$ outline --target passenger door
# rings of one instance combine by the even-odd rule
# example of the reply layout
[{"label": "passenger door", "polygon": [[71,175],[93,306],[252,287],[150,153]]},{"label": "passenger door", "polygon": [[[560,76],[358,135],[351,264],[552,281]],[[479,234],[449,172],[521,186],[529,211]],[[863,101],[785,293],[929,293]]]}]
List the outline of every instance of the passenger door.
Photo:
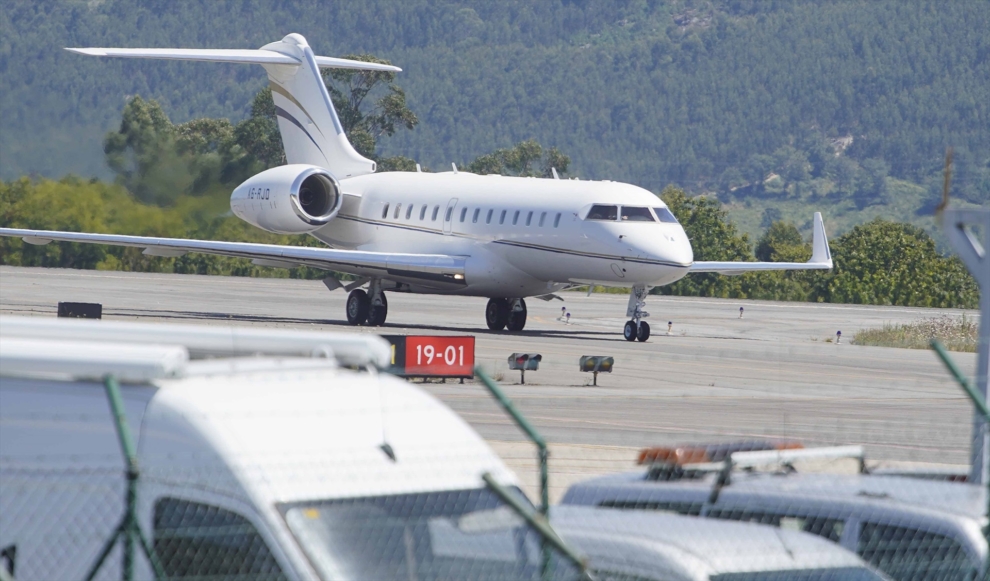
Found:
[{"label": "passenger door", "polygon": [[452,232],[452,226],[454,217],[454,213],[458,200],[457,198],[454,198],[449,201],[443,216],[443,233],[449,236]]}]

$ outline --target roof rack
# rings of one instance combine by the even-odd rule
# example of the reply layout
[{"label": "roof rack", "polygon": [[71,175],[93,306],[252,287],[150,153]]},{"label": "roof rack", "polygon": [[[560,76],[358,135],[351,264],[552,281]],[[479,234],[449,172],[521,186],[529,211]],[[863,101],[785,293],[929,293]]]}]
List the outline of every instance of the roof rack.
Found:
[{"label": "roof rack", "polygon": [[8,338],[125,344],[130,345],[181,346],[187,353],[187,359],[200,359],[219,356],[228,357],[257,355],[331,358],[345,366],[386,368],[391,362],[391,349],[387,341],[375,335],[337,333],[213,325],[198,325],[69,319],[55,319],[35,317],[0,316],[0,337]]},{"label": "roof rack", "polygon": [[123,383],[146,383],[151,380],[179,376],[189,362],[188,352],[184,347],[173,345],[137,345],[122,343],[66,341],[0,337],[0,376],[58,379],[66,378],[98,380],[107,375],[113,375]]},{"label": "roof rack", "polygon": [[772,440],[756,439],[712,444],[698,444],[668,447],[654,447],[641,449],[637,464],[650,466],[647,479],[663,481],[700,478],[709,472],[720,470],[723,462],[733,454],[748,452],[802,449],[803,445],[799,442],[790,440]]}]

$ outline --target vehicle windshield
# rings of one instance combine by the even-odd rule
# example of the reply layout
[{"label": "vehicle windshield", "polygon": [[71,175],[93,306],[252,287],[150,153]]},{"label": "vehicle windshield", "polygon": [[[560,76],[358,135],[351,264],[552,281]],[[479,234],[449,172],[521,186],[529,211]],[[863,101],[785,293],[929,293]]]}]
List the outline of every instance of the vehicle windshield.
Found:
[{"label": "vehicle windshield", "polygon": [[[324,581],[343,579],[400,579],[404,581],[436,581],[452,579],[505,580],[541,579],[540,536],[487,488],[294,503],[280,506],[289,528]],[[577,579],[576,570],[555,554],[553,579]]]},{"label": "vehicle windshield", "polygon": [[621,211],[621,217],[622,221],[656,222],[648,207],[636,207],[622,206]]},{"label": "vehicle windshield", "polygon": [[586,220],[602,220],[613,221],[617,219],[618,213],[618,207],[614,205],[599,205],[595,204],[590,210],[587,216]]},{"label": "vehicle windshield", "polygon": [[840,568],[787,570],[718,574],[711,577],[710,581],[885,581],[890,579],[865,567],[842,567]]},{"label": "vehicle windshield", "polygon": [[654,210],[658,219],[662,222],[669,223],[678,223],[677,220],[669,209],[665,207],[655,207]]}]

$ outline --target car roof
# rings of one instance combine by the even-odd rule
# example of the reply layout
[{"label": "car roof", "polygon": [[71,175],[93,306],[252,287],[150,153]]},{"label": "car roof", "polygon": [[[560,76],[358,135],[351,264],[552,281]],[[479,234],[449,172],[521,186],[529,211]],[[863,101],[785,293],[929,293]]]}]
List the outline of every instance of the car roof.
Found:
[{"label": "car roof", "polygon": [[[720,498],[731,499],[756,496],[793,502],[797,499],[806,499],[817,503],[828,502],[857,504],[861,506],[894,507],[908,511],[936,511],[979,520],[986,518],[987,500],[986,489],[972,484],[938,481],[901,476],[890,476],[863,474],[803,473],[756,473],[734,472],[728,485],[721,489]],[[618,487],[627,492],[638,491],[646,497],[665,491],[677,491],[690,494],[691,498],[707,498],[713,486],[715,475],[696,480],[655,481],[646,479],[643,471],[605,476],[575,484],[571,489],[611,488]]]},{"label": "car roof", "polygon": [[688,579],[723,573],[865,566],[859,557],[835,544],[814,535],[759,524],[709,520],[664,513],[640,511],[620,511],[590,507],[558,505],[550,509],[551,524],[562,538],[588,555],[593,567],[632,574],[655,573],[661,570],[679,574]]}]

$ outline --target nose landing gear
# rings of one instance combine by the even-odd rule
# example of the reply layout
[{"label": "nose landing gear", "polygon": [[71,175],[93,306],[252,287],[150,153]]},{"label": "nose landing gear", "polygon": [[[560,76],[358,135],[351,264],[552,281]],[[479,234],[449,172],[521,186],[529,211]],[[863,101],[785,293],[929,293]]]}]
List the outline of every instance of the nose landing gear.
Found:
[{"label": "nose landing gear", "polygon": [[359,289],[354,290],[349,294],[346,305],[346,314],[349,325],[361,325],[380,326],[384,324],[387,317],[388,305],[380,280],[376,279],[369,284],[369,292]]},{"label": "nose landing gear", "polygon": [[486,322],[489,329],[496,331],[506,328],[510,331],[520,331],[524,328],[527,317],[527,308],[524,299],[515,299],[493,298],[489,300],[486,309]]},{"label": "nose landing gear", "polygon": [[650,315],[644,310],[645,304],[645,299],[648,293],[648,288],[644,285],[635,285],[632,289],[627,308],[627,315],[631,319],[625,323],[623,334],[625,339],[631,342],[637,340],[641,342],[647,341],[650,336],[650,327],[648,323],[642,320]]}]

